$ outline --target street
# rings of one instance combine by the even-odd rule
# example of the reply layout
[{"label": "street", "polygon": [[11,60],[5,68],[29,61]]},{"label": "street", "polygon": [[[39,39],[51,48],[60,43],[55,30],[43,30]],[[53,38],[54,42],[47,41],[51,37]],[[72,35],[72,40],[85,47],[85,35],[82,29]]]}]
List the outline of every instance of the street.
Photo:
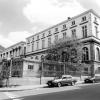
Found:
[{"label": "street", "polygon": [[82,86],[80,86],[80,89],[75,89],[72,91],[67,91],[52,93],[45,94],[33,96],[24,97],[24,100],[100,100],[100,84],[98,84],[96,85]]},{"label": "street", "polygon": [[31,90],[16,91],[12,91],[4,92],[2,91],[0,94],[0,100],[99,100],[100,98],[100,84],[89,84],[85,85],[81,85],[71,86],[66,86],[58,88],[59,87],[51,88],[46,87],[44,88],[39,88]]}]

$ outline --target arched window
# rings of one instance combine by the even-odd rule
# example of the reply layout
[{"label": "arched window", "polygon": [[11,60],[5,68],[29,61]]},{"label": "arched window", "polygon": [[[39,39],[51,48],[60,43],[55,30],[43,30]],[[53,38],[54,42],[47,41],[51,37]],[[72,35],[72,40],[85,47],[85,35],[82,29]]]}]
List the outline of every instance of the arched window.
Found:
[{"label": "arched window", "polygon": [[44,55],[41,55],[41,60],[45,61],[44,60]]},{"label": "arched window", "polygon": [[85,47],[81,50],[83,50],[82,60],[84,61],[88,61],[89,59],[89,54],[88,49],[89,48]]},{"label": "arched window", "polygon": [[100,61],[100,53],[99,48],[96,48],[97,55],[95,56],[97,56],[97,60]]},{"label": "arched window", "polygon": [[37,55],[35,58],[37,61],[39,59]]}]

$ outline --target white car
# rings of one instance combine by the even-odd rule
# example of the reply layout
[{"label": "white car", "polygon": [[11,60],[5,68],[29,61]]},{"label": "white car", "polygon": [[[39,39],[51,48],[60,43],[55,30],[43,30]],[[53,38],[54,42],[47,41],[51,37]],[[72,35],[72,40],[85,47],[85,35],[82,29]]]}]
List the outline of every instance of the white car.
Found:
[{"label": "white car", "polygon": [[56,78],[53,80],[48,81],[47,83],[49,87],[54,86],[62,87],[60,86],[64,85],[76,85],[74,84],[78,81],[77,80],[73,79],[71,75],[62,75],[62,77],[60,78]]}]

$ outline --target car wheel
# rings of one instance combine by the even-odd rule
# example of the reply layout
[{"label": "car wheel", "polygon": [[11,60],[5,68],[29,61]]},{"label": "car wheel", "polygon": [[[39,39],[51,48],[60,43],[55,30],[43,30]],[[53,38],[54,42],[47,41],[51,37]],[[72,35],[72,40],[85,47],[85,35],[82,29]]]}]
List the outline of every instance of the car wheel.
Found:
[{"label": "car wheel", "polygon": [[58,83],[58,87],[61,87],[61,83]]},{"label": "car wheel", "polygon": [[76,84],[73,82],[71,82],[71,85],[74,86]]}]

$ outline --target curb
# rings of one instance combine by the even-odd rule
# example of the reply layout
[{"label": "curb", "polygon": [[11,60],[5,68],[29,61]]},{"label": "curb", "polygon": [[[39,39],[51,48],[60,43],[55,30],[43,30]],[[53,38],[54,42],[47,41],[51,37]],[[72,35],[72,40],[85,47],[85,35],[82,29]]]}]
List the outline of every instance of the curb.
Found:
[{"label": "curb", "polygon": [[[42,84],[44,85],[39,85],[27,86],[20,86],[12,87],[8,87],[0,88],[0,91],[19,91],[30,90],[40,88],[46,87],[48,85],[46,84]],[[76,82],[76,85],[83,84],[85,82],[83,81],[80,81]]]},{"label": "curb", "polygon": [[41,88],[47,86],[46,84],[42,85],[39,85],[35,86],[37,85],[33,86],[23,86],[13,87],[9,88],[9,87],[4,88],[0,88],[0,91],[19,91],[30,90],[38,88]]}]

